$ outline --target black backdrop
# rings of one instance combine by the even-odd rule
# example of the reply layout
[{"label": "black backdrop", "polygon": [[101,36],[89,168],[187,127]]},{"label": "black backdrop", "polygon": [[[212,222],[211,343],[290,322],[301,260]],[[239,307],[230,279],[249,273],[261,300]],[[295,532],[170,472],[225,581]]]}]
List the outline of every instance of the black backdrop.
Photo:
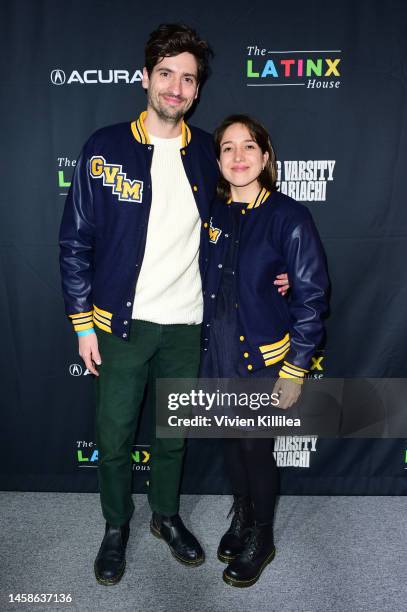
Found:
[{"label": "black backdrop", "polygon": [[[355,0],[231,1],[200,3],[158,0],[149,4],[126,0],[2,0],[1,5],[1,211],[1,300],[2,304],[1,399],[2,408],[0,485],[2,489],[34,490],[95,491],[97,451],[94,443],[93,384],[77,354],[77,341],[64,314],[59,281],[57,235],[63,207],[76,156],[87,137],[100,126],[135,118],[146,105],[140,82],[144,44],[149,32],[163,21],[183,21],[195,27],[214,47],[213,73],[189,122],[211,131],[228,113],[251,112],[270,129],[280,162],[281,189],[309,206],[321,234],[328,258],[332,289],[327,345],[314,366],[313,374],[325,376],[406,377],[407,217],[405,198],[406,140],[406,3],[401,1]],[[303,454],[297,455],[279,440],[283,492],[319,494],[404,494],[406,490],[406,440],[329,440],[295,441]],[[184,492],[227,492],[218,441],[195,440],[190,443],[183,484]],[[149,464],[148,429],[144,421],[134,446],[135,491],[146,491]]]}]

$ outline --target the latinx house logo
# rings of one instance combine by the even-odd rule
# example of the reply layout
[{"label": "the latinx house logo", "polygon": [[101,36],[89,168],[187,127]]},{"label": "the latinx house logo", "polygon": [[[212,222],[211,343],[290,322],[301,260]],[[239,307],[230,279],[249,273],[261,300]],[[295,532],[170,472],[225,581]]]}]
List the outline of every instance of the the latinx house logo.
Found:
[{"label": "the latinx house logo", "polygon": [[[81,468],[93,468],[97,467],[99,455],[95,442],[80,440],[76,442],[76,454],[77,466]],[[134,445],[131,451],[131,455],[132,467],[134,471],[150,471],[150,461],[151,453],[148,445]]]},{"label": "the latinx house logo", "polygon": [[309,89],[338,89],[341,84],[341,50],[272,50],[255,44],[251,44],[246,46],[246,70],[247,86],[257,87],[278,86],[303,86]]}]

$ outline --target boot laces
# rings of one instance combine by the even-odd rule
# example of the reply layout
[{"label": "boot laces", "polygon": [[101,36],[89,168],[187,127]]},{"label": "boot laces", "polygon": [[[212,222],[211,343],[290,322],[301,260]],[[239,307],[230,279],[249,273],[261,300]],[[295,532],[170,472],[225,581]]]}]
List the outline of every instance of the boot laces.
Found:
[{"label": "boot laces", "polygon": [[234,533],[238,535],[245,529],[248,519],[247,514],[249,510],[246,504],[240,500],[235,500],[227,516],[227,519],[233,513],[233,517],[229,531]]},{"label": "boot laces", "polygon": [[259,537],[260,533],[256,527],[253,527],[250,532],[250,535],[246,544],[244,551],[241,555],[249,559],[253,559],[256,555],[261,544]]}]

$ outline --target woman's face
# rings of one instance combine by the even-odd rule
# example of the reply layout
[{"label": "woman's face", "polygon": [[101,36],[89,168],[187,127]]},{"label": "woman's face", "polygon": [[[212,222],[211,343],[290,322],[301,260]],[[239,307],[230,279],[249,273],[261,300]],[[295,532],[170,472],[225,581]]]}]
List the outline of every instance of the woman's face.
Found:
[{"label": "woman's face", "polygon": [[267,152],[263,153],[259,146],[254,140],[246,126],[240,123],[236,123],[228,127],[224,133],[220,145],[220,153],[219,164],[220,170],[223,176],[232,186],[239,187],[243,187],[251,185],[256,182],[267,161],[269,156]]}]

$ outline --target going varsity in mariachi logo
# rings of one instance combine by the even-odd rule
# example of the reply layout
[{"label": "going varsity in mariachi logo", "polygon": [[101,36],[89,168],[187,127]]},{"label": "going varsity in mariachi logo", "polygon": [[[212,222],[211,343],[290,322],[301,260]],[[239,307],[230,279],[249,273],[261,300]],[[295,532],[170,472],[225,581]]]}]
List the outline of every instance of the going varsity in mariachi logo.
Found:
[{"label": "going varsity in mariachi logo", "polygon": [[336,164],[336,160],[286,160],[282,161],[277,161],[277,168],[278,172],[277,181],[277,185],[280,191],[297,201],[304,202],[325,202],[327,199],[327,193],[334,180],[334,173]]},{"label": "going varsity in mariachi logo", "polygon": [[341,85],[341,50],[337,49],[329,50],[274,50],[259,44],[251,44],[246,46],[246,59],[245,74],[247,81],[247,86],[252,87],[285,86],[304,87],[311,90],[331,89],[336,91]]},{"label": "going varsity in mariachi logo", "polygon": [[277,466],[282,467],[310,468],[310,464],[311,454],[316,452],[317,436],[279,436],[275,438],[274,445],[274,449],[273,453],[276,461]]}]

